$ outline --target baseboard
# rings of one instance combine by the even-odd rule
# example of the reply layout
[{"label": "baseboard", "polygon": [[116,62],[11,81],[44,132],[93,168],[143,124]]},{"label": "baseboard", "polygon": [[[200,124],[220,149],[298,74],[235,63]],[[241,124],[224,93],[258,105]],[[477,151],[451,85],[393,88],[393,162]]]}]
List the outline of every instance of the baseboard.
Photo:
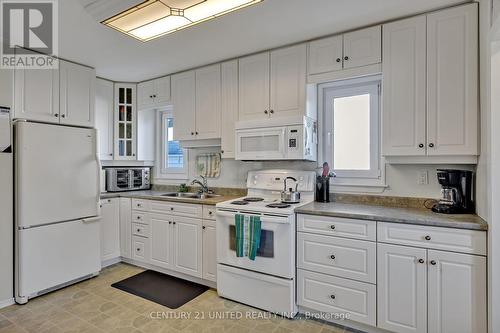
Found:
[{"label": "baseboard", "polygon": [[122,261],[122,258],[120,257],[116,257],[114,258],[102,260],[101,265],[102,268],[105,268],[109,266],[113,265]]},{"label": "baseboard", "polygon": [[15,302],[14,298],[12,298],[5,300],[1,300],[0,303],[0,309],[11,305],[15,304]]},{"label": "baseboard", "polygon": [[195,277],[182,273],[166,269],[153,265],[146,263],[141,262],[131,259],[122,257],[122,262],[124,262],[136,266],[143,268],[148,269],[162,273],[182,279],[203,285],[207,286],[211,288],[216,289],[216,282],[211,281]]}]

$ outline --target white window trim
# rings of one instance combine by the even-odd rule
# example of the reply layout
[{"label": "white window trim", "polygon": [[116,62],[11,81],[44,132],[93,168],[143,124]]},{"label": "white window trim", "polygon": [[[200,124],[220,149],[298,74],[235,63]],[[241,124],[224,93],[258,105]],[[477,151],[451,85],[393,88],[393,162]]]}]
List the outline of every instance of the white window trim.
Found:
[{"label": "white window trim", "polygon": [[[333,137],[326,129],[327,122],[332,120],[332,114],[328,115],[325,114],[325,105],[327,97],[332,97],[331,89],[336,88],[339,92],[334,97],[341,97],[342,93],[349,89],[351,93],[359,86],[377,82],[379,87],[371,103],[377,103],[379,112],[375,115],[371,115],[372,128],[374,123],[378,123],[377,129],[378,133],[372,131],[371,136],[371,142],[377,142],[377,148],[371,151],[371,171],[363,172],[343,170],[344,171],[336,171],[337,177],[331,179],[331,192],[354,192],[358,193],[369,192],[383,192],[387,186],[385,183],[385,161],[381,154],[381,85],[382,75],[372,75],[370,76],[336,81],[325,83],[318,85],[318,113],[319,123],[322,124],[322,133],[319,137],[318,151],[319,153],[318,165],[320,168],[323,161],[327,161],[331,162],[333,152],[329,152],[327,147],[332,144]],[[368,91],[363,88],[362,92]],[[331,144],[327,145],[328,141]]]},{"label": "white window trim", "polygon": [[156,179],[160,180],[188,180],[189,176],[188,171],[189,151],[186,149],[184,149],[184,166],[182,169],[178,168],[165,168],[166,152],[166,145],[165,134],[166,136],[165,119],[173,117],[172,107],[168,107],[157,113],[157,133],[159,133],[157,139],[156,166]]}]

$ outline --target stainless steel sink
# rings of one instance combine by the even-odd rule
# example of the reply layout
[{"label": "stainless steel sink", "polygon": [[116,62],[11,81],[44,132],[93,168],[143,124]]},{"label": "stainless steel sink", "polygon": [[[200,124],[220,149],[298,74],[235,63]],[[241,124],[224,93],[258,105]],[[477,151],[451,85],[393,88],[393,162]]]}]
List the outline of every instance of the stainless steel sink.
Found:
[{"label": "stainless steel sink", "polygon": [[195,193],[177,192],[173,192],[171,193],[167,193],[162,195],[162,196],[176,198],[184,198],[201,199],[205,199],[221,197],[221,195],[214,194],[200,193]]}]

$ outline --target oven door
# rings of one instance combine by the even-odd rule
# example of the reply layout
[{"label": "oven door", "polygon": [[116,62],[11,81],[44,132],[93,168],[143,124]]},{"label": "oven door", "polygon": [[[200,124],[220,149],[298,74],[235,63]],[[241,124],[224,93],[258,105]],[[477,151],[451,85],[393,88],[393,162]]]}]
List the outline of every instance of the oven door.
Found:
[{"label": "oven door", "polygon": [[[235,235],[235,218],[236,212],[218,210],[216,231],[217,237],[217,260],[219,264],[224,264],[240,268],[277,276],[291,279],[294,277],[295,263],[295,229],[294,216],[279,216],[259,215],[261,219],[261,244],[256,256],[255,260],[251,260],[247,257],[237,257],[235,247],[236,242]],[[258,214],[244,214],[247,215],[256,215]]]},{"label": "oven door", "polygon": [[236,160],[281,160],[286,159],[287,152],[286,147],[286,127],[276,127],[274,128],[254,129],[236,130],[236,136],[237,144],[235,156]]}]

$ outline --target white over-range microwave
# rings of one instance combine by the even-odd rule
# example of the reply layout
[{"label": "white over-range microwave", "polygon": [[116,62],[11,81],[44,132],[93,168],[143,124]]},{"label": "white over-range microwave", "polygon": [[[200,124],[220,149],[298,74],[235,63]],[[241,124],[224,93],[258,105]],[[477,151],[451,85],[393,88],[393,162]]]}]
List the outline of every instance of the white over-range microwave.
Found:
[{"label": "white over-range microwave", "polygon": [[317,121],[307,117],[283,117],[283,119],[268,119],[260,121],[241,121],[236,123],[236,146],[235,159],[251,161],[254,160],[300,160],[317,161],[317,156],[318,136]]}]

